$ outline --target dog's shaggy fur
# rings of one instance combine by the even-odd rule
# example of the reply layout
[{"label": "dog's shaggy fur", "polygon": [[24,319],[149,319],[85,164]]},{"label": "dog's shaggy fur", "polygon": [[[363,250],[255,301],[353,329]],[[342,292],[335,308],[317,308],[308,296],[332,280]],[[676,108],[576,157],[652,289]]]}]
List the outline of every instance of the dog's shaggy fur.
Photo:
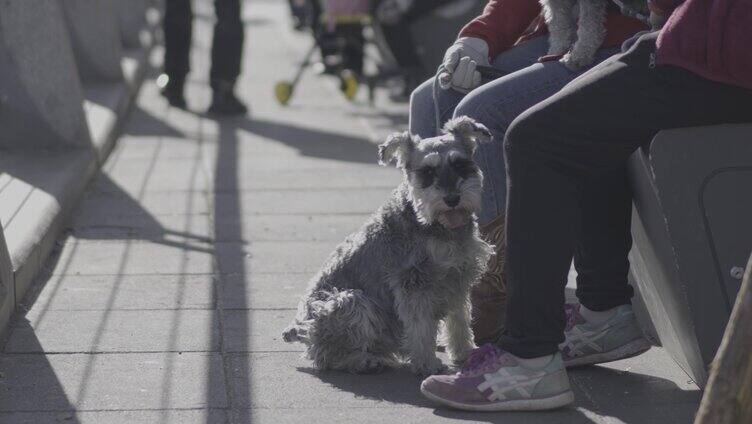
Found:
[{"label": "dog's shaggy fur", "polygon": [[610,0],[540,0],[549,32],[549,55],[563,55],[561,60],[570,70],[579,70],[593,63],[596,53],[603,43],[606,35],[605,25],[607,12]]},{"label": "dog's shaggy fur", "polygon": [[282,335],[287,342],[300,341],[307,345],[307,354],[317,369],[335,369],[358,373],[377,372],[407,356],[412,370],[419,374],[432,374],[443,371],[444,367],[435,354],[438,325],[443,320],[447,329],[448,349],[454,361],[463,361],[474,347],[470,319],[469,291],[472,285],[480,278],[493,251],[492,247],[480,238],[475,216],[480,206],[482,173],[472,160],[476,143],[490,138],[489,130],[468,118],[458,118],[448,123],[440,137],[421,140],[405,133],[393,135],[379,147],[380,164],[394,163],[403,170],[404,179],[389,201],[376,212],[359,231],[349,236],[335,251],[311,282],[294,322]]}]

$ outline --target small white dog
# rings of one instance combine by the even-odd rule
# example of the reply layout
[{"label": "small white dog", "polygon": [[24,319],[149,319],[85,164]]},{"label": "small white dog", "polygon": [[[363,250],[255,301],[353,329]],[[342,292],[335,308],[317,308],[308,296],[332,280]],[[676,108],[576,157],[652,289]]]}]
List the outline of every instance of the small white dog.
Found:
[{"label": "small white dog", "polygon": [[[606,34],[605,26],[608,8],[612,0],[539,0],[543,7],[545,20],[549,30],[549,55],[563,55],[561,61],[571,70],[579,70],[592,64],[598,50],[603,44]],[[640,20],[649,25],[655,30],[662,26],[663,19],[649,12],[646,0],[613,0],[615,5],[619,6],[623,14]]]},{"label": "small white dog", "polygon": [[608,4],[610,0],[540,0],[549,32],[549,55],[563,55],[562,61],[570,70],[579,70],[591,64],[594,60],[597,50],[602,46],[606,33],[605,24]]}]

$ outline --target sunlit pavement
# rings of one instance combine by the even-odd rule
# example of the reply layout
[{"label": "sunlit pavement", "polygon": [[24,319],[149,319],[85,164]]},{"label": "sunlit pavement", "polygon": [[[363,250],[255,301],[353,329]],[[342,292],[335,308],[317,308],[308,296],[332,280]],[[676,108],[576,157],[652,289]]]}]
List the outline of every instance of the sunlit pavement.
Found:
[{"label": "sunlit pavement", "polygon": [[202,115],[211,97],[206,83],[211,32],[211,1],[200,2],[195,36],[194,67],[187,95],[192,113],[169,108],[154,85],[156,70],[145,84],[116,150],[88,191],[34,295],[28,297],[29,312],[16,320],[0,361],[0,423],[185,423],[438,422],[467,421],[509,423],[689,423],[699,402],[699,390],[659,347],[637,358],[571,372],[578,402],[571,408],[536,414],[473,414],[437,409],[418,393],[419,379],[402,370],[371,376],[315,372],[301,355],[301,346],[284,344],[279,337],[310,277],[332,249],[387,197],[400,178],[398,171],[376,166],[376,141],[389,131],[405,128],[405,108],[379,98],[375,108],[361,100],[351,105],[340,96],[333,82],[308,73],[288,108],[277,106],[271,94],[275,81],[289,76],[311,42],[308,36],[291,32],[285,1],[246,2],[247,42],[243,77],[238,91],[251,107],[250,117],[218,121]]}]

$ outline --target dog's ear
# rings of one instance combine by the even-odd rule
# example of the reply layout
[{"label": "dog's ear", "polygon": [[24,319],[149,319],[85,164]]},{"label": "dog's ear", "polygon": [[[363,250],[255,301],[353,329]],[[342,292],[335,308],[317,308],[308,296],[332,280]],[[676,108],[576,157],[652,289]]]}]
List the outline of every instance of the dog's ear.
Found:
[{"label": "dog's ear", "polygon": [[471,154],[474,154],[478,143],[482,143],[490,141],[492,136],[490,132],[485,126],[466,116],[461,116],[448,121],[443,128],[443,132],[447,134],[451,134],[465,145]]},{"label": "dog's ear", "polygon": [[408,132],[403,132],[401,133],[395,133],[387,137],[386,141],[378,147],[379,165],[386,166],[393,164],[400,168],[405,168],[409,155],[414,149],[414,142],[411,136]]}]

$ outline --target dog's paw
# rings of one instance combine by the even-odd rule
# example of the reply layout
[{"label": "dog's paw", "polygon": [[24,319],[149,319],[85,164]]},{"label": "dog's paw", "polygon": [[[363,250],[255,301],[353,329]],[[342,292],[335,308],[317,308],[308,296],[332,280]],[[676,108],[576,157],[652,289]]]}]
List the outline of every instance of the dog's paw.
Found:
[{"label": "dog's paw", "polygon": [[390,364],[387,360],[380,358],[372,357],[374,358],[368,358],[363,361],[356,367],[350,369],[349,371],[354,374],[363,374],[367,375],[372,374],[379,374],[385,371],[389,368]]},{"label": "dog's paw", "polygon": [[441,362],[437,357],[435,357],[428,360],[421,362],[411,362],[411,369],[413,373],[422,376],[426,377],[432,375],[440,374],[444,374],[448,371],[448,367]]},{"label": "dog's paw", "polygon": [[581,56],[582,55],[573,55],[571,52],[564,55],[559,61],[566,66],[570,70],[575,72],[583,69],[592,64],[593,58]]}]

